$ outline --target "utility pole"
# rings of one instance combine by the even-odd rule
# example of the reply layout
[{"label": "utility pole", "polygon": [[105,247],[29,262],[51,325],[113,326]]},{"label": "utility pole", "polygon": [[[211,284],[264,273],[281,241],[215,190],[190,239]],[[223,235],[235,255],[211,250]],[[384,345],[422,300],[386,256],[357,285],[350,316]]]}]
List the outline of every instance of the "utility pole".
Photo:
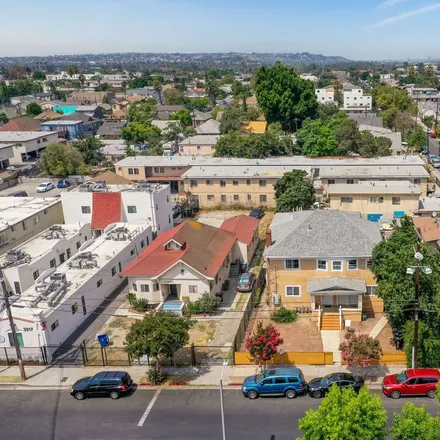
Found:
[{"label": "utility pole", "polygon": [[223,363],[223,367],[221,372],[220,383],[220,399],[221,411],[222,431],[222,440],[226,440],[226,436],[225,419],[224,411],[223,390],[223,381],[224,367],[228,365],[228,361],[226,359]]},{"label": "utility pole", "polygon": [[18,340],[16,330],[10,306],[9,299],[5,282],[3,276],[2,272],[0,270],[0,277],[1,291],[2,289],[6,309],[9,320],[11,330],[13,339],[13,342],[15,347],[20,374],[23,381],[27,380],[26,379],[26,375],[22,359],[20,345],[19,347]]},{"label": "utility pole", "polygon": [[435,122],[435,126],[434,130],[437,135],[438,116],[439,110],[439,99],[437,99],[436,112]]},{"label": "utility pole", "polygon": [[[415,270],[415,304],[414,327],[413,343],[412,364],[412,368],[417,368],[418,364],[417,358],[418,356],[418,344],[419,312],[419,302],[420,280],[420,262],[419,260]],[[420,243],[417,243],[416,254],[420,252]]]}]

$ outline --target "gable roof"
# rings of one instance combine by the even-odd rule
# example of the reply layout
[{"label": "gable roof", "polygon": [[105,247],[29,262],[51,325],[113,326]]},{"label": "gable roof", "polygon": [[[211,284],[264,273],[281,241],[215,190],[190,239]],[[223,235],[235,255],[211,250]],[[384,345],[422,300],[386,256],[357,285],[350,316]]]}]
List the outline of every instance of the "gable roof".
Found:
[{"label": "gable roof", "polygon": [[220,122],[216,120],[212,119],[209,119],[209,120],[205,122],[198,127],[196,129],[197,134],[210,135],[216,135],[220,134]]},{"label": "gable roof", "polygon": [[0,127],[0,131],[40,131],[41,129],[40,122],[30,117],[26,116],[22,117],[9,120],[8,122]]},{"label": "gable roof", "polygon": [[273,257],[300,258],[342,258],[351,257],[356,258],[371,257],[374,246],[382,240],[378,223],[362,219],[358,213],[352,213],[335,210],[310,210],[276,214],[271,226],[272,236],[272,245],[265,249],[264,256]]},{"label": "gable roof", "polygon": [[104,193],[92,192],[92,220],[91,225],[92,229],[104,229],[109,225],[116,222],[120,222],[121,218],[121,192],[102,192]]},{"label": "gable roof", "polygon": [[267,126],[267,121],[250,121],[247,123],[242,124],[241,128],[248,133],[253,133],[262,134],[266,132]]},{"label": "gable roof", "polygon": [[179,142],[179,145],[184,145],[182,146],[189,145],[187,146],[196,145],[208,145],[215,146],[217,143],[220,137],[220,135],[205,135],[199,134],[201,135],[197,135],[189,137]]},{"label": "gable roof", "polygon": [[40,114],[34,117],[33,119],[46,121],[48,120],[52,120],[59,119],[64,116],[62,114],[48,110],[49,111],[44,111]]},{"label": "gable roof", "polygon": [[104,180],[107,184],[112,185],[123,185],[132,184],[133,182],[113,172],[113,171],[108,170],[91,179],[92,183],[93,182],[100,180]]},{"label": "gable roof", "polygon": [[247,215],[242,214],[225,220],[220,227],[220,229],[230,232],[234,233],[236,236],[238,241],[248,244],[251,244],[256,231],[258,230],[259,220],[254,218]]},{"label": "gable roof", "polygon": [[198,110],[195,110],[194,112],[194,116],[193,116],[195,121],[206,121],[212,118],[212,116],[210,112],[202,112]]},{"label": "gable roof", "polygon": [[338,293],[348,293],[352,292],[365,293],[366,291],[366,285],[365,280],[361,279],[341,277],[336,276],[334,277],[317,278],[309,280],[307,284],[307,291],[310,293],[314,293],[325,292],[337,294]]},{"label": "gable roof", "polygon": [[127,125],[127,122],[123,121],[124,122],[119,122],[105,121],[102,126],[98,129],[98,135],[120,135],[120,133],[121,129]]},{"label": "gable roof", "polygon": [[440,240],[440,227],[437,218],[427,217],[415,218],[414,216],[413,222],[419,234],[424,242],[431,242],[435,241]]},{"label": "gable roof", "polygon": [[[133,261],[120,273],[124,276],[143,276],[153,278],[158,276],[178,262],[181,261],[206,277],[215,278],[236,240],[235,234],[208,225],[188,220],[170,230],[163,233],[157,238]],[[184,245],[181,249],[167,250],[164,245],[171,240]]]}]

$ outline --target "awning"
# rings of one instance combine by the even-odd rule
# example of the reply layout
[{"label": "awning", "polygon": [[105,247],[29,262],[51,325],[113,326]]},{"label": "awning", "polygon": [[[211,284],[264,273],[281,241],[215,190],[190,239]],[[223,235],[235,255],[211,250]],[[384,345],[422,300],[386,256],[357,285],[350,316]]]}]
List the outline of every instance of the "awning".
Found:
[{"label": "awning", "polygon": [[325,278],[318,278],[308,281],[307,286],[307,290],[309,294],[327,295],[349,295],[362,294],[366,293],[366,282],[362,279],[339,277],[327,277]]}]

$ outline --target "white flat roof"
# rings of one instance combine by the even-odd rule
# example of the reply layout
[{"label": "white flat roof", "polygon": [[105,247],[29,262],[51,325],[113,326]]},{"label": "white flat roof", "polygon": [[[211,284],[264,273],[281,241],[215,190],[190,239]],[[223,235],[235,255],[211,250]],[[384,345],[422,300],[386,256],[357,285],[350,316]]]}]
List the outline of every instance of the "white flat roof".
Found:
[{"label": "white flat roof", "polygon": [[[70,120],[55,120],[57,119],[54,120],[45,122],[40,125],[44,126],[48,126],[57,125],[61,126],[68,125],[77,125],[82,123],[84,121]],[[43,132],[46,133],[48,132]]]},{"label": "white flat roof", "polygon": [[408,181],[396,181],[378,182],[362,182],[355,184],[333,184],[329,185],[328,192],[329,195],[336,194],[407,194],[420,195],[421,191],[418,185],[415,185]]},{"label": "white flat roof", "polygon": [[47,197],[0,197],[0,231],[8,228],[9,226],[14,225],[42,211],[47,208],[61,202],[59,198]]},{"label": "white flat roof", "polygon": [[419,211],[426,211],[430,212],[432,211],[436,211],[440,212],[440,198],[434,197],[424,197],[419,200]]},{"label": "white flat roof", "polygon": [[319,178],[368,178],[396,178],[403,177],[429,178],[429,174],[423,165],[414,166],[405,166],[403,167],[399,165],[389,166],[378,166],[363,166],[355,167],[351,166],[339,167],[324,167],[320,168]]},{"label": "white flat roof", "polygon": [[[139,191],[139,182],[136,184],[107,184],[107,192],[134,192],[138,192],[142,194],[147,194],[151,192],[160,192],[164,190],[169,186],[168,184],[154,183],[147,181],[146,183],[151,191]],[[62,193],[62,197],[68,197],[68,194],[78,192],[83,192],[80,185],[71,191]],[[94,184],[96,185],[98,183],[95,181],[90,181],[85,183],[91,186]],[[106,191],[96,191],[99,192],[106,192]],[[90,192],[94,192],[91,189]]]},{"label": "white flat roof", "polygon": [[[47,137],[50,132],[34,131],[23,132],[21,131],[0,131],[0,142],[24,142],[45,137]],[[51,134],[56,134],[55,132]]]},{"label": "white flat roof", "polygon": [[197,134],[197,135],[190,137],[187,138],[180,142],[179,141],[179,145],[185,146],[200,145],[216,145],[219,139],[220,139],[220,135],[201,134]]}]

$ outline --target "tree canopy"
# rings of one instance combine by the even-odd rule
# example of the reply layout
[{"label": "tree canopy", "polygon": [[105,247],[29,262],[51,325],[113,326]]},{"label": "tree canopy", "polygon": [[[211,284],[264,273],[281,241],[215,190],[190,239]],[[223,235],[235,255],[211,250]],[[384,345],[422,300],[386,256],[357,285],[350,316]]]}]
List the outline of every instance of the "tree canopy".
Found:
[{"label": "tree canopy", "polygon": [[89,168],[85,165],[83,157],[80,151],[74,147],[57,143],[51,143],[42,153],[39,166],[41,171],[50,175],[62,177],[66,177],[74,174],[85,175],[89,173]]},{"label": "tree canopy", "polygon": [[72,145],[76,148],[83,154],[84,160],[86,164],[95,166],[101,163],[105,159],[101,151],[103,146],[100,140],[93,136],[88,136],[83,139],[79,141],[75,141]]},{"label": "tree canopy", "polygon": [[31,117],[34,117],[42,113],[42,108],[38,103],[34,102],[30,103],[26,106],[26,114]]},{"label": "tree canopy", "polygon": [[418,151],[421,147],[427,145],[428,141],[427,136],[427,134],[421,126],[417,125],[415,128],[413,125],[413,127],[409,129],[406,138],[406,143],[407,141],[409,147]]},{"label": "tree canopy", "polygon": [[359,153],[363,156],[367,157],[384,156],[388,156],[392,154],[391,148],[392,140],[383,136],[375,137],[372,133],[367,130],[361,132],[360,138],[359,149]]},{"label": "tree canopy", "polygon": [[131,104],[128,113],[128,122],[141,122],[141,123],[145,122],[150,121],[155,118],[156,114],[156,102],[153,100],[142,100],[142,101]]},{"label": "tree canopy", "polygon": [[40,81],[42,81],[46,80],[46,76],[44,72],[40,71],[34,71],[32,77],[32,79]]},{"label": "tree canopy", "polygon": [[185,97],[182,92],[181,92],[175,88],[171,88],[164,91],[165,100],[165,104],[168,105],[184,105],[186,101]]},{"label": "tree canopy", "polygon": [[264,66],[259,69],[256,75],[255,86],[255,92],[259,105],[263,112],[268,123],[279,122],[282,124],[284,131],[293,132],[296,126],[301,127],[302,122],[307,118],[314,118],[318,107],[318,103],[315,95],[313,83],[303,79],[298,76],[293,69],[278,62],[274,66],[270,67]]},{"label": "tree canopy", "polygon": [[315,200],[315,191],[312,183],[306,181],[307,172],[302,170],[293,170],[293,171],[285,173],[281,179],[277,180],[274,185],[276,204],[276,212],[291,212],[295,210],[302,209],[306,210],[311,208]]},{"label": "tree canopy", "polygon": [[181,122],[183,126],[187,127],[192,125],[192,121],[191,112],[187,109],[182,109],[178,111],[171,115],[170,119],[173,120],[179,121]]},{"label": "tree canopy", "polygon": [[0,123],[6,124],[9,120],[9,119],[6,113],[4,112],[0,112]]},{"label": "tree canopy", "polygon": [[129,124],[128,126],[121,129],[121,134],[122,138],[129,142],[137,144],[148,143],[152,142],[155,143],[160,139],[161,134],[161,130],[157,127],[151,124],[151,122],[137,122],[137,121]]}]

